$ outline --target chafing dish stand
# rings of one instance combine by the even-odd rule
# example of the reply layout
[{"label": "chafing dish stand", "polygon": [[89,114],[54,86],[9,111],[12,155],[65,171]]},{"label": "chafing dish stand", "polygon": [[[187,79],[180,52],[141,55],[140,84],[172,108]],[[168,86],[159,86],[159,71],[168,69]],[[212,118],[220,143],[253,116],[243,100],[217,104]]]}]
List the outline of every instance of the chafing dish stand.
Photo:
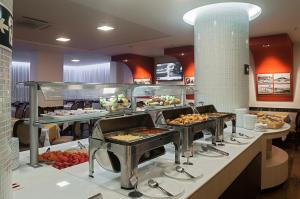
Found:
[{"label": "chafing dish stand", "polygon": [[214,120],[208,120],[199,122],[191,123],[193,124],[179,125],[173,125],[167,124],[166,120],[171,120],[180,117],[180,115],[193,114],[194,112],[192,108],[190,107],[177,107],[179,108],[174,108],[161,111],[161,115],[162,119],[159,121],[163,124],[167,125],[167,126],[176,130],[180,132],[181,136],[181,147],[182,155],[183,157],[186,151],[190,151],[193,156],[192,144],[193,146],[193,141],[202,137],[203,137],[203,135],[202,131],[206,129],[213,128],[214,126]]},{"label": "chafing dish stand", "polygon": [[111,139],[107,136],[112,132],[125,131],[130,135],[130,129],[145,128],[149,128],[156,129],[151,116],[143,113],[144,114],[137,114],[118,117],[100,119],[95,124],[92,135],[89,139],[89,176],[93,178],[94,168],[94,159],[96,159],[103,168],[112,172],[121,172],[121,187],[125,189],[133,189],[134,187],[129,180],[136,175],[138,164],[157,157],[164,154],[165,150],[163,146],[169,143],[173,143],[175,147],[175,163],[180,164],[180,133],[174,130],[163,129],[162,133],[148,136],[145,138],[139,139],[135,141],[127,141],[129,142]]}]

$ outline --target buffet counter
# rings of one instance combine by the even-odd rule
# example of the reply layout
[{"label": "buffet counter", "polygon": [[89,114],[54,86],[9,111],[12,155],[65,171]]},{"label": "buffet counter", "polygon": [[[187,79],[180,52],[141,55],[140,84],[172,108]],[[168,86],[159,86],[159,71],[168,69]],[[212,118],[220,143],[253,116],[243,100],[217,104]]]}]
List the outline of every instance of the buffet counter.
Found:
[{"label": "buffet counter", "polygon": [[[98,195],[100,192],[103,198],[130,198],[126,195],[131,191],[125,190],[120,188],[120,174],[111,173],[103,169],[95,162],[95,169],[94,178],[89,178],[89,167],[88,162],[73,166],[65,169],[59,170],[50,166],[44,165],[38,168],[33,168],[27,165],[29,161],[29,151],[20,152],[20,167],[13,172],[13,183],[20,185],[13,190],[14,199],[28,198],[35,199],[70,198],[75,199],[102,198]],[[189,160],[199,167],[203,175],[202,177],[194,180],[172,180],[184,188],[184,192],[177,198],[198,198],[213,199],[221,197],[224,192],[232,185],[237,178],[255,157],[256,157],[262,152],[261,139],[263,133],[256,132],[238,128],[237,131],[242,133],[245,132],[254,136],[253,139],[249,139],[247,144],[240,145],[226,144],[217,148],[227,152],[231,155],[217,158],[207,157],[200,155],[195,155]],[[143,164],[139,165],[139,182],[148,176],[155,177],[159,176],[163,178],[168,178],[159,172],[159,166],[169,163],[174,162],[174,151],[171,145],[166,145],[166,154],[160,157]],[[63,144],[51,146],[51,151],[68,149],[73,147],[77,147],[77,141]],[[88,145],[88,139],[80,140],[84,145]],[[231,127],[225,130],[225,135],[231,133]],[[45,152],[48,148],[41,148],[40,153]],[[209,142],[202,138],[199,142]],[[185,162],[185,158],[181,157],[181,162]]]}]

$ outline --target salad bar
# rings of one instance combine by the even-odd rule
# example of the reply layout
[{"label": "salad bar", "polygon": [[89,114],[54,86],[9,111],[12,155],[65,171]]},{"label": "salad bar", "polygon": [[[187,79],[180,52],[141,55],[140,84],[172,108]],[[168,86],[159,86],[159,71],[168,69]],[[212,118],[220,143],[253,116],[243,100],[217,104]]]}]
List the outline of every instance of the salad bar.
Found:
[{"label": "salad bar", "polygon": [[146,100],[145,104],[148,106],[164,106],[177,105],[181,104],[181,100],[174,96],[164,95],[162,96],[157,96],[151,97],[151,99]]}]

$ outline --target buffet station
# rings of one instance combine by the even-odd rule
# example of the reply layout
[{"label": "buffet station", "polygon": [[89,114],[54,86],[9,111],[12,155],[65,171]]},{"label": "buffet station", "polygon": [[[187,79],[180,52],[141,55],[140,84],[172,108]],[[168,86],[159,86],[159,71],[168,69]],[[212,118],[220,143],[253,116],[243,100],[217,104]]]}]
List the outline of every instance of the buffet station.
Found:
[{"label": "buffet station", "polygon": [[[186,86],[164,85],[94,84],[57,83],[53,82],[28,82],[24,84],[30,88],[30,105],[31,113],[28,122],[30,129],[30,150],[20,153],[22,161],[29,164],[22,164],[15,172],[15,179],[25,186],[27,173],[38,173],[42,176],[63,174],[65,179],[77,181],[66,186],[66,193],[80,184],[84,187],[90,186],[91,191],[83,197],[72,194],[72,198],[135,198],[139,197],[164,198],[233,198],[236,194],[250,199],[256,196],[260,190],[261,184],[261,156],[265,156],[261,143],[264,132],[236,127],[236,114],[232,113],[218,112],[213,105],[189,106],[186,100]],[[89,139],[42,148],[38,148],[38,128],[47,123],[69,123],[76,121],[93,121],[93,127]],[[99,109],[92,108],[72,110],[58,110],[38,116],[38,96],[41,92],[46,100],[61,100],[78,98],[95,99],[99,101]],[[15,198],[19,198],[26,191],[30,192],[30,186],[26,189],[15,191]],[[245,188],[251,190],[251,194],[245,195]],[[59,188],[54,187],[52,191],[62,192]],[[48,171],[41,174],[42,169]],[[50,177],[48,183],[53,183]],[[58,194],[56,198],[62,198]]]}]

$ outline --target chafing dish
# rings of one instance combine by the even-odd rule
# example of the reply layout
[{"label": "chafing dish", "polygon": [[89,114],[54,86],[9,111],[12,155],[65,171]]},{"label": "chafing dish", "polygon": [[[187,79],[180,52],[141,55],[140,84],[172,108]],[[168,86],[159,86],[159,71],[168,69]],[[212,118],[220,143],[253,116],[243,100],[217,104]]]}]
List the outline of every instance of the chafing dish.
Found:
[{"label": "chafing dish", "polygon": [[183,156],[186,151],[191,151],[193,155],[193,152],[192,147],[193,141],[202,137],[203,137],[203,135],[202,131],[206,129],[210,129],[214,128],[215,119],[210,119],[203,121],[193,123],[189,124],[181,125],[168,124],[167,122],[168,120],[172,120],[181,116],[182,115],[193,114],[194,112],[192,108],[190,107],[177,107],[179,108],[175,108],[164,110],[162,110],[159,121],[160,124],[166,125],[180,132],[181,138],[181,149]]},{"label": "chafing dish", "polygon": [[[196,111],[201,114],[202,113],[203,113],[207,114],[210,118],[218,118],[223,120],[223,124],[219,124],[225,126],[224,122],[232,122],[232,134],[235,135],[236,133],[236,114],[232,113],[222,112],[217,112],[216,107],[215,109],[214,105],[207,105],[203,106],[200,106],[196,107]],[[223,128],[219,129],[223,131]]]},{"label": "chafing dish", "polygon": [[105,169],[114,172],[121,172],[121,187],[125,189],[132,189],[133,187],[130,181],[137,171],[138,165],[139,164],[162,155],[165,153],[164,145],[172,142],[175,146],[175,163],[180,163],[180,135],[178,131],[162,128],[156,128],[150,115],[145,113],[141,114],[137,114],[101,119],[96,122],[93,130],[92,135],[89,139],[89,175],[93,178],[94,168],[94,158]]}]

